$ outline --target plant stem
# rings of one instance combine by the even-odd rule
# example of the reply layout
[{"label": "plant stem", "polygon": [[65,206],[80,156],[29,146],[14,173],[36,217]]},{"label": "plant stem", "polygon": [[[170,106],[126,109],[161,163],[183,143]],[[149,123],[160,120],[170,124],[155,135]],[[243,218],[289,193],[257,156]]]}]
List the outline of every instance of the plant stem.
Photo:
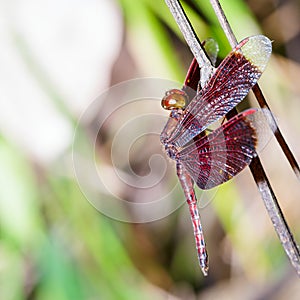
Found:
[{"label": "plant stem", "polygon": [[[286,252],[293,266],[296,270],[300,277],[300,255],[299,250],[294,240],[271,186],[260,161],[259,157],[255,157],[250,165],[250,169],[257,185],[273,225]],[[186,41],[197,61],[202,71],[201,74],[207,74],[203,80],[204,83],[211,75],[214,69],[211,64],[196,35],[178,0],[165,0]],[[234,34],[222,9],[218,0],[210,0],[221,25],[233,49],[237,45],[237,41]],[[283,150],[295,172],[299,177],[300,171],[298,165],[291,152],[285,143],[284,146],[279,142]],[[265,107],[269,108],[258,85],[256,84],[253,89],[261,107]],[[281,140],[285,141],[277,127],[275,134],[278,140],[278,131],[281,136]],[[236,110],[232,110],[230,114],[227,114],[227,117],[238,113]]]},{"label": "plant stem", "polygon": [[168,7],[173,16],[173,17],[181,31],[190,49],[196,59],[201,70],[200,84],[202,88],[211,76],[215,68],[212,66],[211,62],[206,53],[192,27],[179,1],[175,0],[165,0]]},{"label": "plant stem", "polygon": [[[296,270],[298,275],[300,276],[300,255],[299,250],[287,223],[274,193],[260,161],[259,157],[254,158],[249,166],[262,198],[274,228],[293,266]],[[218,0],[210,0],[212,6],[223,30],[232,48],[234,48],[237,44],[237,40]],[[287,158],[288,158],[294,170],[298,170],[295,174],[299,173],[299,168],[297,163],[280,132],[275,119],[271,113],[273,120],[272,124],[276,124],[275,136]],[[253,89],[253,91],[261,107],[270,109],[257,83]]]}]

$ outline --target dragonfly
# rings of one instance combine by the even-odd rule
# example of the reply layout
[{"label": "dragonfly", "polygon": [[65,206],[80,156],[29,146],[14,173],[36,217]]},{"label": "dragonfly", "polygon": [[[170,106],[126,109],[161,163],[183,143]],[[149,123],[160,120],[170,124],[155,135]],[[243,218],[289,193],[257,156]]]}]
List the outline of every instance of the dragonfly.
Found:
[{"label": "dragonfly", "polygon": [[[160,136],[160,140],[168,156],[176,162],[177,175],[185,196],[188,205],[193,228],[199,265],[204,275],[208,275],[208,256],[194,188],[195,183],[202,190],[210,189],[226,182],[239,173],[251,163],[252,158],[256,156],[262,134],[261,121],[262,115],[261,110],[252,108],[242,112],[233,117],[211,132],[207,132],[208,127],[223,117],[247,96],[250,90],[256,83],[264,71],[272,51],[271,41],[263,35],[256,35],[244,39],[234,48],[220,64],[203,87],[198,88],[200,70],[195,58],[192,62],[188,72],[182,89],[174,89],[167,91],[161,102],[163,108],[170,111],[169,118]],[[189,88],[198,89],[191,93]]]}]

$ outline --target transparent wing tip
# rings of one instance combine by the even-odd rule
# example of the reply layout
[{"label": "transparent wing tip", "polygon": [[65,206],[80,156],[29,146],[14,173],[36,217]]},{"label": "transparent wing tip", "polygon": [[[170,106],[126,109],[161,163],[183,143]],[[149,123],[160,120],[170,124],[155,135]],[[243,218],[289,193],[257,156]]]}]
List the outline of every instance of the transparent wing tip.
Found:
[{"label": "transparent wing tip", "polygon": [[262,108],[264,109],[261,109],[263,113],[267,123],[269,126],[273,134],[278,129],[277,126],[276,120],[274,116],[270,110],[266,108]]},{"label": "transparent wing tip", "polygon": [[205,50],[209,57],[214,67],[216,64],[217,58],[219,51],[219,47],[217,42],[212,38],[209,38],[205,40],[204,39],[203,43]]},{"label": "transparent wing tip", "polygon": [[271,54],[272,50],[272,44],[271,42],[266,36],[262,35],[255,35],[257,36],[252,36],[247,38],[240,43],[242,52],[245,57],[262,72],[263,72],[266,66]]},{"label": "transparent wing tip", "polygon": [[256,132],[257,143],[256,148],[258,152],[261,152],[266,146],[270,141],[276,128],[275,127],[274,123],[274,119],[271,113],[268,109],[249,109],[250,114],[247,116],[247,120],[250,121]]}]

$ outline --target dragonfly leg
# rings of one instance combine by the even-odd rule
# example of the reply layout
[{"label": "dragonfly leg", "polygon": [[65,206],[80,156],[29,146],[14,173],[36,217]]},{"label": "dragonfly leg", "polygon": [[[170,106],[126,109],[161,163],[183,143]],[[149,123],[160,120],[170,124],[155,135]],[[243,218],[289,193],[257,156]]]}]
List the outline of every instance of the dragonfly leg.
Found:
[{"label": "dragonfly leg", "polygon": [[194,183],[193,180],[189,174],[184,168],[180,162],[177,162],[177,174],[185,195],[188,204],[194,232],[195,239],[198,258],[199,264],[204,275],[207,276],[209,267],[208,266],[208,255],[206,249],[205,241],[198,209],[196,195],[193,187]]}]

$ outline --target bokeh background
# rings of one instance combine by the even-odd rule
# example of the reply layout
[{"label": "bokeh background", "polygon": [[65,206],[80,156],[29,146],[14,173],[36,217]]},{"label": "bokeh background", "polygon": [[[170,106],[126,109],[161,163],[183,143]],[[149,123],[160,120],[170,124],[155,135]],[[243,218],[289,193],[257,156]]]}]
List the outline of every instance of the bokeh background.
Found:
[{"label": "bokeh background", "polygon": [[[147,113],[167,117],[157,100],[150,105],[124,108],[122,112],[107,117],[105,125],[97,128],[97,116],[104,118],[106,109],[113,109],[118,100],[99,105],[88,123],[78,123],[79,118],[96,97],[113,85],[135,78],[150,77],[182,82],[192,57],[163,0],[139,0],[75,0],[15,0],[0,2],[0,77],[1,97],[0,124],[0,299],[298,299],[300,294],[298,279],[287,258],[274,231],[249,170],[245,171],[232,181],[221,186],[201,212],[210,259],[210,275],[204,279],[198,266],[192,231],[187,206],[183,204],[183,195],[179,189],[174,198],[181,208],[163,218],[146,223],[121,222],[98,211],[82,193],[75,174],[71,155],[77,155],[78,148],[72,147],[76,128],[81,130],[76,136],[77,145],[85,145],[91,134],[98,136],[94,162],[106,178],[110,178],[117,168],[125,175],[132,176],[132,171],[142,177],[156,171],[148,166],[153,154],[164,157],[157,134],[133,140],[128,150],[119,143],[113,158],[111,148],[116,134],[126,120]],[[300,2],[296,0],[285,1],[265,0],[223,0],[221,3],[238,39],[261,32],[273,40],[273,55],[260,83],[288,143],[298,160],[300,159],[299,124],[300,98]],[[261,153],[263,164],[296,239],[300,241],[299,183],[273,138]],[[207,0],[191,0],[181,1],[200,39],[212,37],[219,42],[221,59],[231,50]],[[116,190],[128,202],[148,201],[147,190],[140,196],[138,188],[124,187],[113,180],[110,192],[98,191],[98,200],[114,198]],[[169,166],[163,178],[157,185],[157,192],[166,193],[177,184],[174,165],[164,158]],[[145,118],[140,120],[145,128],[151,128],[151,120]],[[125,162],[113,165],[115,159]],[[83,164],[85,152],[80,152]]]}]

